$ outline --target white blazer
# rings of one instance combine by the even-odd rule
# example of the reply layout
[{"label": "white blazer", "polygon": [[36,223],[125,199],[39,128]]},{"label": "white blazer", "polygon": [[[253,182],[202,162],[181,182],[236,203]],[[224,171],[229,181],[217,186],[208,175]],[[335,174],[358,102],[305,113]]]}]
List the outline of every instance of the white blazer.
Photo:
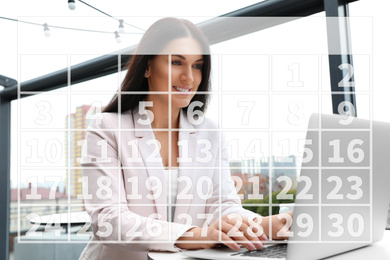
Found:
[{"label": "white blazer", "polygon": [[162,161],[152,128],[144,116],[136,112],[129,111],[120,115],[116,113],[103,113],[101,118],[94,119],[90,124],[83,148],[82,163],[84,180],[84,200],[85,206],[92,220],[93,237],[82,253],[79,259],[147,259],[147,250],[156,250],[179,251],[174,245],[177,239],[190,228],[194,226],[202,227],[211,223],[225,214],[236,213],[246,217],[253,213],[242,208],[233,183],[229,181],[230,173],[227,158],[227,147],[225,141],[220,139],[220,132],[217,125],[206,118],[199,125],[197,121],[189,119],[182,110],[180,114],[179,151],[179,171],[175,213],[173,222],[167,222],[167,198]]}]

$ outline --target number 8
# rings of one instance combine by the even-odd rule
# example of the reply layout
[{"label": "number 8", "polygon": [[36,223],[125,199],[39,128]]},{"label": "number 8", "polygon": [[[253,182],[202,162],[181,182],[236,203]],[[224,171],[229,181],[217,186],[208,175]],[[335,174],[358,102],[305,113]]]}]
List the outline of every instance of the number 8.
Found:
[{"label": "number 8", "polygon": [[[110,188],[112,181],[108,176],[101,176],[97,179],[97,183],[99,187],[97,191],[96,190],[96,194],[98,198],[103,200],[110,199],[112,196],[112,191]],[[102,191],[105,191],[106,194],[104,196]],[[103,183],[105,180],[105,184]]]}]

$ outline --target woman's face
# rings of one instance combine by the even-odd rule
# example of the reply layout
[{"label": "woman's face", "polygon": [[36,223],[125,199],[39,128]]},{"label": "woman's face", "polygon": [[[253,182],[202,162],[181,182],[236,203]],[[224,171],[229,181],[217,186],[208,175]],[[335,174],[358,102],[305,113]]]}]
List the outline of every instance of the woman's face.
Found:
[{"label": "woman's face", "polygon": [[164,104],[168,104],[170,94],[171,100],[172,108],[180,108],[187,107],[198,89],[200,83],[202,79],[202,72],[203,58],[201,46],[197,41],[191,38],[179,38],[174,40],[173,40],[163,49],[162,53],[170,55],[158,55],[150,61],[146,72],[146,76],[148,79],[149,91],[162,91],[169,92],[169,94],[159,94],[153,95],[153,100],[160,102]]}]

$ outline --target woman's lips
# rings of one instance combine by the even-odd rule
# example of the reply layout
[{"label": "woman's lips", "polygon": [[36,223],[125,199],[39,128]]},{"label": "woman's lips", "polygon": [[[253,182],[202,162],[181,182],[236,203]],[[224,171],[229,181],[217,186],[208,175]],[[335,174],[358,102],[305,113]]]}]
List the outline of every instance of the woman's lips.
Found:
[{"label": "woman's lips", "polygon": [[177,92],[184,93],[188,93],[192,90],[191,89],[190,87],[180,86],[173,86],[173,89]]}]

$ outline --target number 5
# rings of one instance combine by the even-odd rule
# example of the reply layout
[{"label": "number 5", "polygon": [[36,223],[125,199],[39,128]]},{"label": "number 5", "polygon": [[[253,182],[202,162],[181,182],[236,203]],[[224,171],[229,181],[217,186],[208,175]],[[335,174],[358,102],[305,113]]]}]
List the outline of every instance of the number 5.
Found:
[{"label": "number 5", "polygon": [[104,227],[105,229],[105,231],[103,232],[99,229],[96,233],[97,236],[102,237],[107,237],[111,235],[113,231],[113,226],[109,223],[111,216],[111,214],[99,214],[98,217],[98,227]]},{"label": "number 5", "polygon": [[[302,156],[302,163],[308,163],[312,160],[314,155],[312,150],[308,147],[307,146],[308,145],[312,145],[312,140],[306,140],[300,139],[298,142],[298,148],[299,148],[303,147],[305,145],[306,147],[304,147],[303,151],[302,150],[298,151],[301,153],[301,151],[303,155],[306,154],[304,155],[306,156]],[[302,142],[304,142],[304,145],[303,144],[302,146]]]},{"label": "number 5", "polygon": [[152,123],[154,119],[154,113],[151,111],[146,109],[146,107],[153,107],[153,102],[151,101],[140,101],[139,104],[139,114],[142,115],[146,115],[149,117],[146,119],[138,119],[138,123],[139,123],[142,125],[148,125]]}]

